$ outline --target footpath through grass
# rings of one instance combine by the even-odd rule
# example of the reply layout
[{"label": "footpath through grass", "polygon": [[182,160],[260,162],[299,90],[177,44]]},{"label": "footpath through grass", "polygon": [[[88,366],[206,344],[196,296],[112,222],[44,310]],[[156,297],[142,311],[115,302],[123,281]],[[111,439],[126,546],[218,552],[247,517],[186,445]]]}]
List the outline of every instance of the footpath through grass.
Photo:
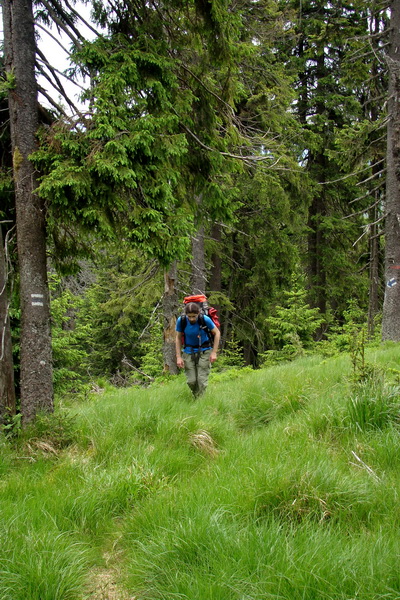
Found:
[{"label": "footpath through grass", "polygon": [[0,600],[265,600],[371,600],[400,598],[400,502],[400,387],[399,383],[400,345],[393,345],[368,353],[367,360],[377,368],[372,378],[354,385],[349,356],[327,359],[313,357],[255,372],[244,370],[212,375],[206,396],[194,403],[182,377],[146,389],[108,390],[58,410],[54,417],[40,420],[29,438],[14,444],[0,437]]}]

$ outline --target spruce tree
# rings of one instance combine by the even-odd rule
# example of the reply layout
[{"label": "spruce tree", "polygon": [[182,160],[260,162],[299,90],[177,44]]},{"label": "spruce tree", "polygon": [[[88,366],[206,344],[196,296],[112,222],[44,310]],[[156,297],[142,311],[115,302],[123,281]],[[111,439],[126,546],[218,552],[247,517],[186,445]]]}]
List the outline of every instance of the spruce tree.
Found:
[{"label": "spruce tree", "polygon": [[[364,222],[361,213],[356,220],[346,218],[352,211],[350,202],[359,196],[357,176],[351,177],[343,162],[343,149],[337,146],[338,134],[362,119],[363,97],[355,93],[354,81],[357,77],[349,77],[348,64],[352,62],[355,74],[362,64],[362,59],[354,60],[357,55],[356,40],[367,37],[369,17],[368,3],[356,1],[341,3],[328,3],[320,1],[293,1],[288,4],[295,10],[293,20],[296,43],[286,49],[288,63],[296,72],[296,85],[298,100],[293,107],[304,130],[305,145],[299,158],[312,184],[307,224],[308,230],[306,251],[303,256],[308,278],[310,301],[325,314],[332,312],[339,317],[347,305],[342,301],[349,296],[357,297],[362,304],[367,295],[368,280],[363,265],[366,245],[354,244],[360,237],[360,225]],[[370,63],[363,65],[364,74],[369,69]],[[281,44],[280,51],[284,54],[284,48]]]}]

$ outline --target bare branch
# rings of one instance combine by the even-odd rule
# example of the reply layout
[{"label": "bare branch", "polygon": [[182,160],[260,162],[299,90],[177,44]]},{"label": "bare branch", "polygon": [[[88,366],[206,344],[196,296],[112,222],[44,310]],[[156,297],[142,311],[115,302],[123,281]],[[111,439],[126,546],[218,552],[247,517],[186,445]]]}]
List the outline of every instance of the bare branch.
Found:
[{"label": "bare branch", "polygon": [[[336,179],[322,182],[318,182],[319,185],[326,185],[343,181],[351,177],[355,177],[356,176],[364,171],[369,170],[373,167],[385,161],[387,159],[383,158],[372,165],[368,165],[362,169],[353,172]],[[371,177],[356,184],[357,185],[361,185],[366,182],[384,172],[387,169],[384,169],[379,172],[375,174]]]},{"label": "bare branch", "polygon": [[150,326],[152,322],[152,320],[154,316],[159,309],[162,303],[162,297],[161,297],[153,310],[149,320],[146,326],[143,330],[139,337],[138,336],[138,341],[141,340],[147,330]]},{"label": "bare branch", "polygon": [[[48,11],[52,19],[57,27],[63,31],[70,38],[74,45],[80,47],[82,41],[84,41],[84,37],[75,26],[71,19],[70,19],[66,13],[57,7],[57,10],[54,9],[52,3],[47,2],[47,0],[41,0],[41,2]],[[58,17],[61,12],[63,19],[67,22],[68,26]],[[71,33],[74,32],[76,37]]]},{"label": "bare branch", "polygon": [[53,82],[47,72],[41,68],[41,65],[37,63],[37,65],[43,76],[48,80],[51,85],[57,89],[66,100],[70,104],[73,106],[72,101],[68,97],[60,80],[57,74],[58,73],[62,74],[56,69],[51,66],[42,52],[38,47],[37,50],[37,54],[42,60],[43,64],[45,64],[49,70],[55,82]]},{"label": "bare branch", "polygon": [[381,203],[381,199],[380,198],[377,200],[371,205],[359,211],[342,217],[342,220],[344,220],[358,216],[370,210],[375,207]]},{"label": "bare branch", "polygon": [[148,375],[138,368],[133,365],[132,364],[132,363],[128,361],[128,360],[125,355],[120,362],[124,364],[125,364],[142,375],[143,376],[147,378],[152,382],[154,381],[154,378]]},{"label": "bare branch", "polygon": [[91,23],[85,20],[79,12],[75,10],[75,8],[67,1],[69,0],[64,0],[65,4],[72,14],[76,16],[82,23],[98,37],[100,36],[100,33],[95,29]]},{"label": "bare branch", "polygon": [[50,30],[43,26],[40,22],[36,21],[34,26],[40,29],[44,32],[57,43],[66,55],[69,56],[71,55],[71,52],[61,43],[60,38],[52,34]]},{"label": "bare branch", "polygon": [[376,192],[380,189],[385,185],[385,181],[381,181],[378,186],[377,186],[371,190],[369,190],[364,194],[354,199],[349,202],[349,205],[354,204],[354,203],[367,197],[370,196]]},{"label": "bare branch", "polygon": [[[38,68],[43,77],[48,80],[51,86],[56,89],[65,100],[70,107],[77,113],[79,113],[78,109],[66,93],[60,83],[60,88],[54,84],[47,73],[39,65]],[[59,104],[55,100],[51,98],[50,94],[41,86],[39,86],[38,89],[43,96],[58,110],[66,116],[65,112]]]},{"label": "bare branch", "polygon": [[[387,214],[385,214],[374,222],[367,224],[369,225],[364,226],[364,231],[358,239],[353,243],[353,247],[355,247],[358,242],[367,234],[374,225],[376,225],[385,220]],[[379,237],[382,235],[381,233],[372,237],[371,239],[376,239],[374,238]]]},{"label": "bare branch", "polygon": [[205,150],[213,152],[217,152],[223,156],[234,159],[240,160],[249,165],[254,163],[275,160],[273,164],[267,166],[270,168],[274,167],[280,161],[280,157],[277,158],[268,156],[250,155],[245,156],[243,155],[238,155],[228,152],[221,151],[213,148],[205,144],[197,137],[195,133],[182,123],[180,123],[181,127]]},{"label": "bare branch", "polygon": [[[375,173],[368,178],[356,184],[357,186],[362,185],[363,185],[369,181],[374,179],[380,175],[386,172],[386,166],[385,168],[376,173]],[[384,161],[386,159],[383,159],[380,161],[374,164],[379,164],[379,163]]]},{"label": "bare branch", "polygon": [[65,112],[61,105],[54,101],[54,99],[49,95],[45,89],[40,86],[38,86],[38,90],[55,109],[66,118],[68,116]]}]

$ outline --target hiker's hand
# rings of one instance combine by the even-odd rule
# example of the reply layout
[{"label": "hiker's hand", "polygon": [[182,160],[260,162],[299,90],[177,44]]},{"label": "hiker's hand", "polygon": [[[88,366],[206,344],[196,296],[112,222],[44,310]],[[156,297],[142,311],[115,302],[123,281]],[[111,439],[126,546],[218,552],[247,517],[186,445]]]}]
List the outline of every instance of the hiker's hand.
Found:
[{"label": "hiker's hand", "polygon": [[210,362],[213,363],[217,360],[217,353],[213,351],[212,351],[210,355]]},{"label": "hiker's hand", "polygon": [[182,358],[177,358],[177,364],[178,368],[184,368],[184,362]]}]

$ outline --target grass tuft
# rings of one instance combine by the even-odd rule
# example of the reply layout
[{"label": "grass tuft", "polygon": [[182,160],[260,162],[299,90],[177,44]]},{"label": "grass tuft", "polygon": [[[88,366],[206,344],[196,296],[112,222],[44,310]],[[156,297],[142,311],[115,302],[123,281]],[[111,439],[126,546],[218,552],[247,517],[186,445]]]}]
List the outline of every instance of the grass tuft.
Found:
[{"label": "grass tuft", "polygon": [[350,399],[347,406],[348,415],[350,426],[363,431],[371,429],[383,429],[393,423],[398,423],[400,420],[400,389],[396,386],[387,386],[380,380],[359,384],[356,388],[356,392]]},{"label": "grass tuft", "polygon": [[216,446],[215,442],[211,436],[208,432],[204,430],[199,431],[191,434],[190,437],[190,442],[192,446],[207,455],[214,457],[218,454],[218,450]]}]

